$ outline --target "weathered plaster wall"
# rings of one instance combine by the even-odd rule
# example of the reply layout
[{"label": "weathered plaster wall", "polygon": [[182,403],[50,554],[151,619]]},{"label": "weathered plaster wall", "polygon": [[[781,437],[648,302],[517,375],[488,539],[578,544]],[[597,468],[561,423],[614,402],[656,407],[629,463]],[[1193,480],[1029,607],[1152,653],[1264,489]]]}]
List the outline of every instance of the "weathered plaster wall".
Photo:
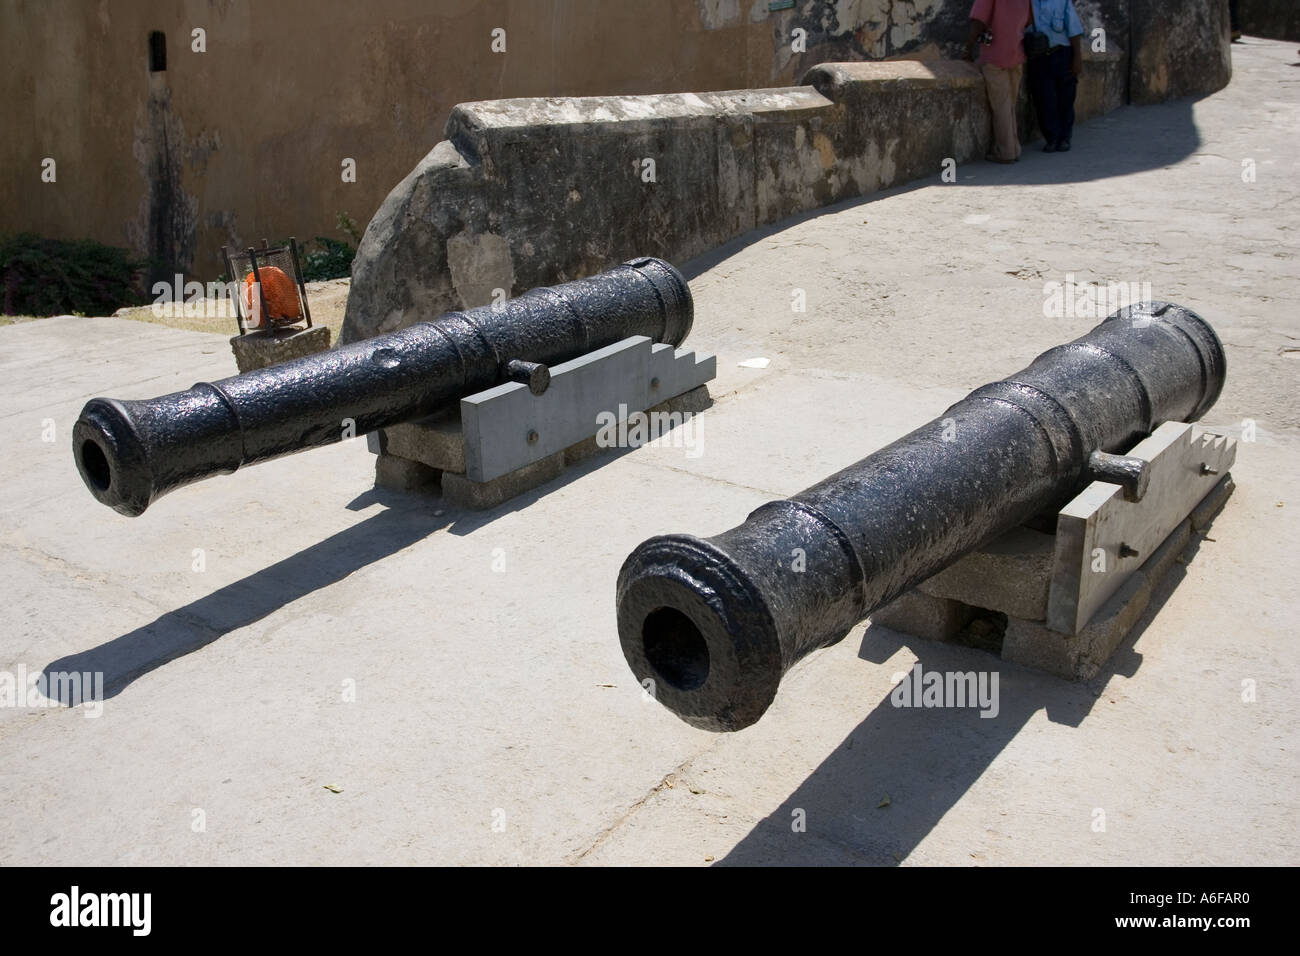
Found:
[{"label": "weathered plaster wall", "polygon": [[[144,3],[85,0],[0,0],[0,101],[6,102],[6,131],[0,142],[0,231],[30,229],[56,237],[90,237],[138,250],[209,279],[222,270],[217,249],[225,241],[242,247],[265,236],[337,234],[334,216],[342,210],[364,225],[390,189],[438,142],[451,109],[459,102],[516,97],[677,92],[789,85],[820,55],[817,41],[794,59],[789,35],[800,11],[769,13],[767,0],[298,0],[154,0]],[[905,24],[920,15],[907,3],[867,0],[845,5],[846,30],[860,19]],[[148,73],[147,36],[156,29],[166,33],[168,65],[165,73]],[[41,182],[42,159],[56,160],[56,183]],[[356,182],[343,182],[341,164],[348,157],[356,162]],[[194,29],[205,30],[205,52],[192,51]],[[495,29],[505,30],[505,52],[493,52]],[[828,5],[800,0],[809,11]],[[889,45],[890,53],[918,45]]]}]

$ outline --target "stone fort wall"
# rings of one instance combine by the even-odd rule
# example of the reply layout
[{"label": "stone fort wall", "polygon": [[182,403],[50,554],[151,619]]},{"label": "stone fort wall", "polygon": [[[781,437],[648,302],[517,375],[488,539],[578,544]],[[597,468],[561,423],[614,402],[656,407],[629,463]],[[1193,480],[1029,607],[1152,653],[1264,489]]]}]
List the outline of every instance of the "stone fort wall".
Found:
[{"label": "stone fort wall", "polygon": [[[276,0],[172,0],[157,4],[122,4],[81,0],[0,0],[1,95],[7,105],[7,135],[0,138],[0,232],[30,230],[57,238],[94,238],[151,256],[160,275],[179,270],[205,280],[221,273],[220,244],[244,247],[265,237],[339,235],[334,218],[342,211],[364,225],[411,169],[447,152],[439,143],[446,126],[464,146],[471,109],[455,112],[456,104],[532,97],[661,94],[793,87],[816,63],[908,58],[929,61],[958,56],[970,0],[403,0]],[[1108,104],[1119,94],[1138,102],[1217,89],[1228,80],[1228,56],[1213,24],[1227,15],[1225,0],[1076,0],[1090,29],[1105,29],[1107,53],[1089,67],[1091,94]],[[162,34],[166,63],[151,62],[150,35]],[[1134,29],[1144,45],[1137,58],[1129,52]],[[843,182],[876,182],[859,170]],[[924,138],[931,135],[916,121],[907,127]]]}]

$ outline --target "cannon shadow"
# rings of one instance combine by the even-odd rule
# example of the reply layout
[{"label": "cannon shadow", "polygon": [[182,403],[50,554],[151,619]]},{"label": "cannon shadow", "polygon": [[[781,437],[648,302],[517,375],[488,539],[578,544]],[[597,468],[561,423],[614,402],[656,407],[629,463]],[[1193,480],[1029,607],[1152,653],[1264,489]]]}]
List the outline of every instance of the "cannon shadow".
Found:
[{"label": "cannon shadow", "polygon": [[492,509],[480,512],[462,510],[426,494],[375,487],[354,498],[346,507],[356,512],[379,503],[385,510],[310,547],[96,647],[55,660],[44,667],[37,686],[44,696],[70,707],[82,701],[71,699],[72,687],[50,675],[65,673],[104,673],[104,699],[118,695],[140,677],[173,660],[203,648],[231,632],[262,619],[289,604],[412,545],[439,530],[466,536],[513,512],[529,507],[540,499],[635,449],[610,447],[566,468],[559,476]]},{"label": "cannon shadow", "polygon": [[94,648],[57,659],[44,667],[38,686],[42,693],[68,707],[80,701],[59,698],[69,693],[63,681],[50,681],[51,674],[74,672],[104,673],[104,699],[116,696],[138,678],[171,661],[205,647],[234,630],[250,625],[292,602],[339,581],[358,570],[414,544],[447,522],[417,511],[390,508],[301,551]]},{"label": "cannon shadow", "polygon": [[[772,814],[762,820],[715,866],[756,865],[860,865],[893,866],[901,864],[990,767],[1002,751],[1040,709],[1051,722],[1078,728],[1115,676],[1132,677],[1142,662],[1136,643],[1186,574],[1183,564],[1176,562],[1153,592],[1147,609],[1099,674],[1087,683],[1076,683],[1005,662],[985,651],[903,635],[872,623],[863,634],[859,658],[882,665],[904,646],[912,650],[924,671],[998,671],[1000,708],[996,717],[981,718],[977,709],[896,707],[887,695],[838,747]],[[1011,835],[1019,828],[1015,816],[998,816],[985,821],[987,827]],[[1086,809],[1044,807],[1043,812],[1077,815],[1079,828],[1091,825]],[[807,832],[794,832],[793,821],[801,815]],[[1186,555],[1193,555],[1202,539],[1194,535]],[[972,851],[968,860],[974,866],[982,860]]]},{"label": "cannon shadow", "polygon": [[[361,510],[376,503],[392,507],[409,507],[412,501],[423,502],[424,506],[446,511],[449,519],[447,529],[449,533],[459,536],[469,535],[503,516],[529,508],[543,498],[637,450],[633,447],[611,447],[599,449],[587,457],[565,466],[559,475],[535,487],[522,492],[491,508],[480,511],[462,509],[444,500],[438,492],[410,492],[376,486],[359,495],[345,506],[350,510]],[[671,438],[673,429],[663,432],[664,438]]]}]

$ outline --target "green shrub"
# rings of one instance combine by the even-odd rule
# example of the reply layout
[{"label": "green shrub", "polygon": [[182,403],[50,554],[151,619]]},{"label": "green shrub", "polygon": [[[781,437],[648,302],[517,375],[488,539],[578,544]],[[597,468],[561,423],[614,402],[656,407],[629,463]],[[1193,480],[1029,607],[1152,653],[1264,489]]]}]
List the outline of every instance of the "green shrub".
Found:
[{"label": "green shrub", "polygon": [[0,285],[3,289],[5,315],[50,315],[63,314],[108,315],[124,306],[141,304],[145,299],[142,284],[146,263],[125,249],[109,246],[90,240],[59,240],[42,238],[29,232],[0,238]]},{"label": "green shrub", "polygon": [[363,236],[363,232],[352,218],[345,212],[336,213],[336,220],[338,227],[351,241],[354,247],[359,245]]},{"label": "green shrub", "polygon": [[[349,277],[353,259],[362,234],[354,220],[343,211],[335,215],[339,230],[351,239],[352,243],[329,237],[318,236],[300,246],[303,281],[319,281]],[[280,240],[277,245],[287,244],[287,240]]]},{"label": "green shrub", "polygon": [[314,240],[315,248],[309,245],[302,258],[303,281],[316,281],[348,277],[356,250],[346,242],[328,237],[317,236]]}]

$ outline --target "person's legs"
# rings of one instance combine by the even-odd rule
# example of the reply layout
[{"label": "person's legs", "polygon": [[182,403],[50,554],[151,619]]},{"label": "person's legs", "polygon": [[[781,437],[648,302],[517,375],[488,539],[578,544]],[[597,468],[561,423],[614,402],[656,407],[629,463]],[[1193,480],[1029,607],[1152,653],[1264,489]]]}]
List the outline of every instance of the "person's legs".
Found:
[{"label": "person's legs", "polygon": [[1008,102],[1010,146],[1012,150],[1011,157],[1017,160],[1021,154],[1021,144],[1019,139],[1016,121],[1016,112],[1019,92],[1023,70],[1023,65],[1018,65],[1007,70],[1008,76]]},{"label": "person's legs", "polygon": [[1071,72],[1072,51],[1067,47],[1062,47],[1052,53],[1059,54],[1058,61],[1054,66],[1058,78],[1056,84],[1058,112],[1058,144],[1069,144],[1072,137],[1072,131],[1075,120],[1075,104],[1078,80]]},{"label": "person's legs", "polygon": [[986,63],[981,68],[984,77],[992,114],[993,134],[992,156],[1005,161],[1014,160],[1018,154],[1015,126],[1015,100],[1011,72]]},{"label": "person's legs", "polygon": [[1058,84],[1050,54],[1030,60],[1026,67],[1028,83],[1040,130],[1043,134],[1048,151],[1054,150],[1056,144],[1061,138],[1058,110]]}]

